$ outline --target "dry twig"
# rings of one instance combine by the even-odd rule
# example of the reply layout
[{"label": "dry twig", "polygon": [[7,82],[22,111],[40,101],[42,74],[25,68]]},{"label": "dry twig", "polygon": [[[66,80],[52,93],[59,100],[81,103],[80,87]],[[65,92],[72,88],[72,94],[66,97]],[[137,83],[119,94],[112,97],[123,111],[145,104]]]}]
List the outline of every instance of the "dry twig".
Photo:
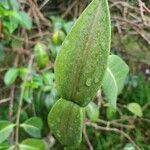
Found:
[{"label": "dry twig", "polygon": [[89,121],[85,123],[85,125],[90,126],[91,126],[97,130],[101,130],[113,132],[118,133],[125,137],[134,145],[137,150],[140,150],[140,147],[137,145],[136,144],[128,134],[127,135],[124,131],[117,129],[119,128],[115,128],[105,127],[99,126],[95,123],[89,122]]}]

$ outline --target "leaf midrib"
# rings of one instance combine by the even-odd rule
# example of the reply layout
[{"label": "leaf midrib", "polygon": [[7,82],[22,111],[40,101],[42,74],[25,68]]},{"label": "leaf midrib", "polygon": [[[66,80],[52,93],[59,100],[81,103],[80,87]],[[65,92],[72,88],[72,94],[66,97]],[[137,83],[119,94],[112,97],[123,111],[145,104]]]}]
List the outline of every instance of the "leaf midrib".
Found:
[{"label": "leaf midrib", "polygon": [[39,130],[41,129],[32,125],[27,124],[23,123],[25,124],[21,124],[21,127],[26,127],[33,128],[37,130]]}]

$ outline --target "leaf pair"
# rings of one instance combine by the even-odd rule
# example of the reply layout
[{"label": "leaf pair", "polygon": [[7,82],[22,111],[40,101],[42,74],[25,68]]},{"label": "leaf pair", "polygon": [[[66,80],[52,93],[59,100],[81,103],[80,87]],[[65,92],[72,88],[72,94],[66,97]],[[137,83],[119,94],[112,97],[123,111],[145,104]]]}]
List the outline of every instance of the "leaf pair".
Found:
[{"label": "leaf pair", "polygon": [[49,126],[54,134],[63,146],[72,146],[79,145],[81,141],[82,134],[83,118],[83,107],[87,106],[93,98],[100,87],[107,67],[107,62],[110,50],[111,36],[111,27],[109,9],[107,0],[93,0],[90,4],[81,15],[66,38],[62,45],[62,49],[58,54],[55,63],[55,76],[57,89],[59,94],[61,98],[53,107],[50,112],[48,116],[48,120]]},{"label": "leaf pair", "polygon": [[[43,124],[40,118],[36,117],[31,117],[33,118],[30,118],[20,125],[20,127],[23,127],[26,132],[33,137],[35,137],[40,138],[41,136],[41,130],[43,126]],[[8,121],[0,121],[0,143],[2,143],[9,137],[15,126],[15,124],[11,123]]]}]

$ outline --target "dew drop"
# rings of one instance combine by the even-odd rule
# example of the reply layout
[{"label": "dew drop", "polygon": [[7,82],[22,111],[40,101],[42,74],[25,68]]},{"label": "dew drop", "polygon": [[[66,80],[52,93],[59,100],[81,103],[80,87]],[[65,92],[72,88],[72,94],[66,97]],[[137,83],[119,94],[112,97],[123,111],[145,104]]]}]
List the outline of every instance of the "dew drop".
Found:
[{"label": "dew drop", "polygon": [[91,86],[92,82],[92,79],[90,77],[88,80],[87,78],[86,84],[87,86]]}]

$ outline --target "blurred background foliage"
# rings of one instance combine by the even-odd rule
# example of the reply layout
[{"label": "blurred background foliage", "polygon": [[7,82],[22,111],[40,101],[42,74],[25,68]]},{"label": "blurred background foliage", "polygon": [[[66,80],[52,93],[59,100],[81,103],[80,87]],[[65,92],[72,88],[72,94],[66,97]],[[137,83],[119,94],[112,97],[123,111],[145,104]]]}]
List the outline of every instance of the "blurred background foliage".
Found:
[{"label": "blurred background foliage", "polygon": [[[23,105],[21,110],[20,119],[22,126],[25,130],[20,129],[20,142],[29,137],[34,137],[44,139],[48,144],[49,149],[63,149],[58,142],[52,135],[47,124],[47,114],[59,97],[55,88],[54,65],[55,59],[67,34],[70,30],[75,21],[85,8],[89,4],[90,0],[16,0],[0,0],[0,120],[8,120],[15,123],[17,113],[18,105],[20,98],[21,90],[21,86],[24,85],[23,100]],[[111,13],[112,27],[112,42],[111,53],[122,57],[130,67],[130,72],[126,80],[124,89],[118,97],[116,110],[109,105],[103,91],[99,91],[94,101],[87,109],[87,121],[91,121],[90,125],[85,126],[82,143],[79,148],[82,150],[86,149],[105,150],[109,149],[114,150],[124,149],[125,150],[133,150],[137,147],[143,150],[150,150],[150,132],[149,128],[150,124],[150,0],[109,0],[109,4]],[[39,134],[30,133],[30,129],[26,128],[25,124],[31,124],[35,127],[35,123],[42,121],[37,128]],[[14,138],[12,134],[5,143],[0,144],[0,149],[7,149],[8,143],[14,144]],[[122,135],[122,131],[126,133],[127,137]],[[35,56],[33,61],[31,56]],[[25,78],[28,73],[28,79]]]}]

